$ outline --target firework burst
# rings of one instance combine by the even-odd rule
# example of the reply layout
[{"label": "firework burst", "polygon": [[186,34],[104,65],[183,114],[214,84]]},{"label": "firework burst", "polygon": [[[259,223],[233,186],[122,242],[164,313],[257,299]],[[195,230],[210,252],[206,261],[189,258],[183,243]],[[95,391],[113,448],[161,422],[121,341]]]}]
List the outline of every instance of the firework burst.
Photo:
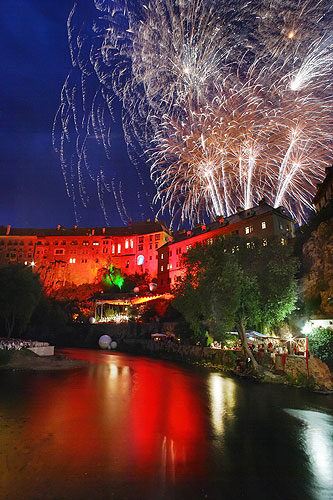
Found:
[{"label": "firework burst", "polygon": [[[89,33],[83,32],[75,8],[69,19],[69,32],[75,78],[71,75],[64,85],[60,109],[54,124],[60,126],[60,133],[54,135],[69,193],[88,203],[88,183],[95,182],[103,213],[107,216],[107,197],[112,195],[125,222],[127,215],[121,179],[122,172],[113,172],[111,131],[114,121],[114,97],[122,103],[121,118],[129,154],[143,188],[142,156],[147,161],[156,190],[155,209],[170,213],[174,225],[186,221],[192,223],[234,212],[239,205],[247,209],[264,196],[275,206],[284,205],[298,221],[304,220],[317,184],[323,177],[324,169],[331,160],[331,112],[332,38],[330,34],[331,7],[326,0],[299,2],[223,2],[215,0],[152,0],[143,4],[95,0],[95,13]],[[96,170],[90,143],[93,136],[106,157],[101,166]],[[76,145],[74,157],[71,149],[74,141]]]}]

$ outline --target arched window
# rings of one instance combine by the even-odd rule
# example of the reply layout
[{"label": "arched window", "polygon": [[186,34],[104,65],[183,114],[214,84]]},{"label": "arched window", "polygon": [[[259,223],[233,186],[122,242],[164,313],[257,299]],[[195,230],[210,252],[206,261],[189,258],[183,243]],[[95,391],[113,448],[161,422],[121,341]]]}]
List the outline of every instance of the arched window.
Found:
[{"label": "arched window", "polygon": [[138,254],[137,261],[137,265],[139,265],[139,266],[144,264],[144,256],[140,254],[139,256]]}]

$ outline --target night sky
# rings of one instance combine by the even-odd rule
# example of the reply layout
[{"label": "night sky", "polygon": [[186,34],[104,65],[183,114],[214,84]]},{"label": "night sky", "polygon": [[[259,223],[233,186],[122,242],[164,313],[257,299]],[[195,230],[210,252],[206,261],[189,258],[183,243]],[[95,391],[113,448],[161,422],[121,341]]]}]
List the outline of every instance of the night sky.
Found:
[{"label": "night sky", "polygon": [[[0,39],[2,51],[1,103],[1,149],[0,224],[5,225],[10,224],[14,227],[54,227],[60,224],[66,227],[71,227],[76,223],[71,199],[67,196],[59,158],[53,149],[51,136],[53,120],[60,101],[60,92],[65,79],[71,69],[71,63],[68,45],[66,24],[68,15],[73,6],[73,0],[59,0],[55,2],[46,0],[14,0],[14,2],[1,2],[0,11]],[[106,225],[97,198],[91,202],[79,225]],[[118,212],[114,211],[110,221],[112,225],[123,225]],[[126,151],[121,151],[122,162],[130,164]],[[116,134],[121,134],[121,127],[117,124]],[[141,219],[134,214],[129,214],[134,219]]]}]

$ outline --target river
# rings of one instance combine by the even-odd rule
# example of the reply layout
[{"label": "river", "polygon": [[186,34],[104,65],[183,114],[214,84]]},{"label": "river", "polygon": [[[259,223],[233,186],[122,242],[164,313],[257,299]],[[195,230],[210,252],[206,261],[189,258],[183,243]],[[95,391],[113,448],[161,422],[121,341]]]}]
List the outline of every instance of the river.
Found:
[{"label": "river", "polygon": [[168,362],[110,352],[74,349],[60,351],[71,358],[89,360],[89,367],[63,371],[41,372],[1,371],[0,377],[0,498],[8,500],[38,499],[71,500],[117,499],[122,500],[178,499],[323,500],[333,499],[333,422],[332,397],[287,387],[267,385],[229,377],[218,372],[189,368]]}]

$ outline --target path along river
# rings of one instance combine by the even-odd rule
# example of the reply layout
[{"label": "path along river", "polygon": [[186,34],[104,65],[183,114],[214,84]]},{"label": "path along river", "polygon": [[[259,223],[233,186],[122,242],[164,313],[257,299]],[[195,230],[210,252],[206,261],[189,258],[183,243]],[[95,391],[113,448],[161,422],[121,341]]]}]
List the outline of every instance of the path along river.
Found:
[{"label": "path along river", "polygon": [[127,500],[172,499],[322,500],[333,499],[333,422],[332,397],[287,387],[266,385],[228,377],[218,372],[198,370],[167,362],[109,352],[69,349],[61,351],[69,357],[91,361],[87,368],[53,372],[39,372],[1,371],[0,376],[0,498],[8,500],[34,499],[74,500],[114,499]]}]

